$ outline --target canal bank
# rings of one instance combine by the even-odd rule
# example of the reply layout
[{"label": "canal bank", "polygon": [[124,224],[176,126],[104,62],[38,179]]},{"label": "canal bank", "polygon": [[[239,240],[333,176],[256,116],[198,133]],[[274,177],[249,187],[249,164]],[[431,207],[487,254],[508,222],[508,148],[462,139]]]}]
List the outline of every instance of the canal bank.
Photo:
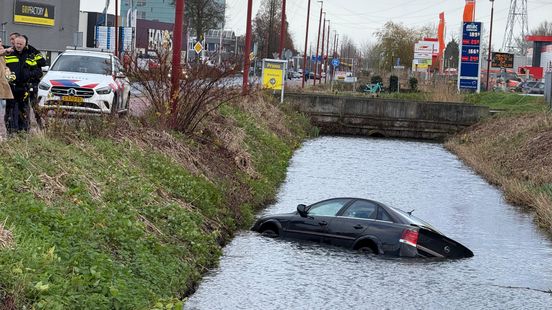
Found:
[{"label": "canal bank", "polygon": [[468,165],[485,178],[488,182],[497,186],[503,191],[506,199],[511,203],[521,206],[530,211],[534,211],[536,215],[535,220],[547,233],[552,234],[552,113],[543,111],[518,114],[497,115],[468,128],[462,132],[452,137],[445,143],[445,147],[457,155]]},{"label": "canal bank", "polygon": [[224,105],[204,122],[193,135],[187,136],[144,125],[145,121],[139,118],[122,119],[102,118],[84,119],[80,122],[52,122],[47,132],[10,138],[0,143],[0,301],[1,309],[43,308],[48,309],[133,309],[178,308],[178,304],[193,291],[205,272],[218,264],[222,248],[239,228],[247,228],[257,210],[272,200],[285,175],[289,159],[308,134],[310,127],[307,119],[260,96]]}]

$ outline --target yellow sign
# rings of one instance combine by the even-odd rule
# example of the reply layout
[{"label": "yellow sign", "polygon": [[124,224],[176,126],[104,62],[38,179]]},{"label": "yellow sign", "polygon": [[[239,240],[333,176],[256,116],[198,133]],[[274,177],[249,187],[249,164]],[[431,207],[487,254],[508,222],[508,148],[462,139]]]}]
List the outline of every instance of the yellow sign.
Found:
[{"label": "yellow sign", "polygon": [[283,87],[283,78],[285,67],[285,63],[280,61],[279,62],[264,59],[263,62],[263,88],[271,89],[276,90],[281,90]]},{"label": "yellow sign", "polygon": [[29,24],[50,26],[54,26],[55,22],[54,15],[55,6],[41,3],[37,3],[21,1],[16,1],[14,11],[14,23],[22,23]]},{"label": "yellow sign", "polygon": [[198,55],[203,49],[203,48],[202,44],[199,41],[194,45],[194,49]]}]

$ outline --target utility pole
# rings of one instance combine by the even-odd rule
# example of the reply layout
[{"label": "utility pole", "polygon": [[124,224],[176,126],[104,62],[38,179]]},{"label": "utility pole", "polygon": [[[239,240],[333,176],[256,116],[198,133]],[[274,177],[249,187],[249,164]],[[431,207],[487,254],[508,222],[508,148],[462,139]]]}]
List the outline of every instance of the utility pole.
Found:
[{"label": "utility pole", "polygon": [[337,54],[338,44],[339,40],[339,36],[336,32],[336,39],[334,49],[335,47],[334,54]]},{"label": "utility pole", "polygon": [[176,122],[177,112],[176,114],[179,94],[179,87],[181,68],[180,70],[181,54],[182,36],[182,32],[184,12],[184,4],[185,0],[176,0],[175,11],[175,21],[173,30],[174,38],[173,36],[172,57],[171,87],[171,99],[172,101],[171,112],[174,124]]},{"label": "utility pole", "polygon": [[322,17],[323,1],[317,1],[321,3],[320,12],[318,33],[317,42],[316,52],[315,61],[314,77],[313,82],[313,86],[316,85],[317,70],[318,64],[317,66],[318,56],[320,37],[320,33],[322,21]]},{"label": "utility pole", "polygon": [[330,20],[328,20],[327,45],[326,49],[327,49],[326,55],[326,59],[324,60],[325,74],[326,72],[324,79],[325,84],[327,83],[328,69],[328,64],[330,52]]},{"label": "utility pole", "polygon": [[487,65],[486,84],[486,91],[489,91],[489,79],[491,63],[491,51],[492,47],[491,43],[492,39],[492,30],[493,22],[494,4],[494,0],[490,0],[491,4],[491,13],[489,39],[489,45],[488,52]]},{"label": "utility pole", "polygon": [[303,67],[302,84],[302,88],[304,88],[305,80],[305,75],[306,67],[307,48],[308,36],[309,22],[310,12],[311,0],[308,0],[307,12],[306,27],[305,43],[304,48]]},{"label": "utility pole", "polygon": [[115,0],[115,19],[114,23],[115,27],[115,54],[118,58],[120,56],[119,53],[119,45],[118,26],[118,4],[119,0]]},{"label": "utility pole", "polygon": [[[320,77],[321,75],[324,62],[324,52],[325,34],[325,26],[326,20],[325,18],[326,14],[324,11],[324,20],[322,30],[322,38],[321,57],[322,63],[321,61],[320,70]],[[320,83],[321,85],[321,81],[320,79]],[[316,77],[315,78],[316,80]]]},{"label": "utility pole", "polygon": [[[218,65],[220,65],[222,61],[223,42],[223,37],[225,22],[225,16],[221,24],[221,31],[219,41]],[[226,8],[226,1],[223,2],[223,3]]]},{"label": "utility pole", "polygon": [[280,39],[279,54],[279,58],[282,59],[283,59],[282,55],[283,53],[285,37],[285,33],[286,27],[285,28],[286,12],[286,0],[282,0],[282,4],[281,23],[281,30]]},{"label": "utility pole", "polygon": [[249,57],[251,46],[251,28],[252,0],[248,0],[247,16],[246,25],[246,36],[245,40],[244,59],[243,74],[242,91],[242,95],[246,95],[248,92],[248,79],[250,64],[250,55]]}]

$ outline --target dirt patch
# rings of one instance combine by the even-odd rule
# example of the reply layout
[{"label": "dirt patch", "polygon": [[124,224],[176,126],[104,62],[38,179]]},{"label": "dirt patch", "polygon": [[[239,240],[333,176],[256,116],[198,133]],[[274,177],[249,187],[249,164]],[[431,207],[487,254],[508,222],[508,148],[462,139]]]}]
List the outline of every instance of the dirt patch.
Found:
[{"label": "dirt patch", "polygon": [[13,236],[11,232],[12,231],[7,230],[4,225],[6,225],[2,223],[0,223],[0,250],[2,249],[11,247],[13,244]]}]

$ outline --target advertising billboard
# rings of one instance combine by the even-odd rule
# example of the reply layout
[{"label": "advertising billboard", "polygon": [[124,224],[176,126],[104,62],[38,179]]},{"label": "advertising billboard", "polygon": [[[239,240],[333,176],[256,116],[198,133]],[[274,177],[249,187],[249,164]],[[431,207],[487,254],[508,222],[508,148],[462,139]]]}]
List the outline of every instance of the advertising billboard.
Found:
[{"label": "advertising billboard", "polygon": [[271,89],[275,91],[277,90],[281,90],[281,102],[283,102],[284,84],[284,78],[286,69],[287,61],[285,60],[267,59],[263,59],[262,66],[262,87],[266,89]]},{"label": "advertising billboard", "polygon": [[55,22],[54,14],[55,12],[55,7],[49,4],[32,2],[22,1],[16,0],[14,4],[14,22],[19,23],[36,25],[49,26],[54,26]]},{"label": "advertising billboard", "polygon": [[491,67],[506,68],[513,68],[514,66],[514,54],[498,52],[492,52],[491,65]]}]

